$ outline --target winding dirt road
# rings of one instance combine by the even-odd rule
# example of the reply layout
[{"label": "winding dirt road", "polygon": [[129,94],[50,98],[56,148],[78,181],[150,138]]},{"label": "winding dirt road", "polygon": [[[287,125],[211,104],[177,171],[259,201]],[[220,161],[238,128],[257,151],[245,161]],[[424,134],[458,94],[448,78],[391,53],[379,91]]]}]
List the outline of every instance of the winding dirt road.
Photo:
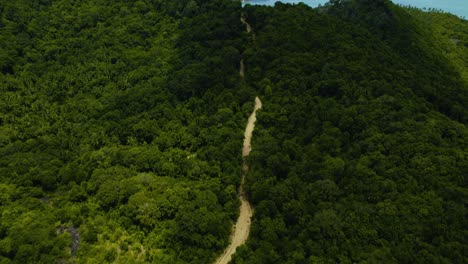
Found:
[{"label": "winding dirt road", "polygon": [[246,27],[247,33],[251,33],[252,29],[250,25],[246,22],[245,18],[242,16],[240,19],[243,24],[247,26]]},{"label": "winding dirt road", "polygon": [[254,33],[252,28],[251,26],[246,20],[244,16],[244,14],[242,14],[240,19],[241,23],[245,25],[246,27],[247,34],[248,33],[252,35],[252,40],[255,40],[255,33]]},{"label": "winding dirt road", "polygon": [[243,189],[245,178],[249,168],[247,163],[246,158],[250,153],[251,149],[251,144],[252,134],[255,126],[256,118],[256,112],[262,107],[262,103],[258,96],[255,99],[255,105],[252,113],[248,119],[247,125],[244,134],[244,139],[242,153],[243,160],[242,177],[239,191],[241,204],[240,209],[240,213],[234,228],[233,234],[231,235],[230,244],[223,254],[217,259],[216,264],[228,264],[236,251],[237,247],[245,243],[248,238],[250,232],[251,220],[253,210],[249,202]]}]

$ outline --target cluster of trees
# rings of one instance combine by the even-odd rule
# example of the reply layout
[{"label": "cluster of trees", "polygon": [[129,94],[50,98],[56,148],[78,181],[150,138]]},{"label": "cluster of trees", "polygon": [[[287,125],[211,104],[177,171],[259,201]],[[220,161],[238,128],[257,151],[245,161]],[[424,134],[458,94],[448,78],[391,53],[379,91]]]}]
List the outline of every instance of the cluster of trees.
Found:
[{"label": "cluster of trees", "polygon": [[431,44],[436,47],[443,56],[445,56],[449,63],[454,67],[456,67],[464,81],[468,83],[468,71],[466,70],[468,67],[468,39],[467,20],[461,19],[453,15],[451,15],[441,12],[437,12],[433,10],[430,12],[423,12],[416,8],[407,7],[406,10],[417,22],[420,26],[420,30],[425,30],[425,34],[429,34],[431,37]]},{"label": "cluster of trees", "polygon": [[[228,243],[232,223],[236,218],[239,204],[235,188],[239,184],[243,127],[247,114],[244,102],[253,100],[248,89],[239,80],[238,66],[245,37],[239,20],[240,2],[187,0],[173,1],[73,1],[22,0],[0,2],[0,263],[110,262],[193,263],[210,263]],[[75,228],[80,236],[77,250],[71,250],[73,239],[69,228]]]},{"label": "cluster of trees", "polygon": [[[240,180],[243,129],[255,95],[262,97],[263,109],[258,113],[246,189],[255,208],[249,242],[238,250],[233,263],[333,263],[340,262],[467,263],[466,196],[468,96],[468,23],[452,15],[399,8],[385,0],[334,1],[316,10],[305,5],[247,6],[242,10],[240,2],[225,0],[146,0],[132,1],[0,0],[0,263],[113,263],[212,263],[228,243],[231,226],[238,214],[237,186]],[[255,42],[249,37],[239,19],[242,11],[255,31]],[[239,78],[239,60],[245,61],[246,79]]]},{"label": "cluster of trees", "polygon": [[[232,263],[463,263],[467,261],[466,196],[467,148],[468,89],[466,60],[467,22],[448,14],[436,14],[400,8],[387,1],[336,1],[315,11],[303,4],[293,5],[277,4],[273,7],[246,6],[247,17],[256,32],[256,40],[247,48],[245,62],[247,82],[263,94],[263,108],[258,114],[249,161],[251,165],[247,183],[249,196],[255,205],[251,237]],[[452,20],[457,28],[452,28]]]}]

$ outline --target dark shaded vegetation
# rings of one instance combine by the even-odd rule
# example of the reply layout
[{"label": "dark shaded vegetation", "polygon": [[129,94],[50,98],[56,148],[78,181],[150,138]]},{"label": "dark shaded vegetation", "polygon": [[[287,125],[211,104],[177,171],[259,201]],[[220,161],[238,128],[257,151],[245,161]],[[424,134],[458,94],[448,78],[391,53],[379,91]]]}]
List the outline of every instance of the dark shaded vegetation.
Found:
[{"label": "dark shaded vegetation", "polygon": [[[263,95],[263,110],[259,112],[250,159],[252,174],[248,177],[249,195],[256,207],[250,239],[233,263],[465,263],[468,257],[466,221],[467,129],[468,86],[466,80],[466,47],[459,44],[466,41],[467,22],[450,15],[427,13],[399,8],[388,1],[362,1],[338,1],[315,11],[302,4],[292,6],[277,3],[275,7],[246,7],[246,13],[256,33],[256,40],[246,51],[246,79]],[[454,34],[459,40],[458,45],[451,45],[448,35]],[[456,21],[457,29],[449,27],[449,21]],[[445,31],[433,31],[428,25],[434,28],[442,27]],[[454,54],[463,54],[454,60]]]},{"label": "dark shaded vegetation", "polygon": [[[258,113],[246,189],[255,208],[250,238],[235,257],[233,263],[467,263],[466,223],[468,110],[468,22],[447,14],[422,12],[411,8],[403,9],[383,0],[334,1],[317,10],[304,5],[246,6],[243,11],[239,2],[223,0],[55,1],[0,1],[0,263],[211,263],[225,247],[238,211],[237,187],[240,181],[242,132],[255,95],[262,97],[263,109]],[[255,42],[249,37],[239,19],[242,11],[255,31]],[[245,61],[245,80],[239,79],[239,60]],[[72,245],[79,234],[79,248]]]}]

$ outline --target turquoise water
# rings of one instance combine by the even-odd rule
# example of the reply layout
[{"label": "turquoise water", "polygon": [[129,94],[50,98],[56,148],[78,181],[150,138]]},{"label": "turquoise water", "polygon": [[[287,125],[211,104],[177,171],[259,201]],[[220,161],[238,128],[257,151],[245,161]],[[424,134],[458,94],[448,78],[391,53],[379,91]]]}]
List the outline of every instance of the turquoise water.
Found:
[{"label": "turquoise water", "polygon": [[[468,0],[392,0],[395,4],[409,5],[414,6],[420,8],[431,8],[440,9],[445,11],[459,16],[468,19]],[[311,7],[315,7],[321,4],[328,2],[328,0],[281,0],[281,2],[286,3],[294,3],[303,2]],[[260,5],[275,5],[273,4],[279,0],[246,0],[245,3],[255,4]]]}]

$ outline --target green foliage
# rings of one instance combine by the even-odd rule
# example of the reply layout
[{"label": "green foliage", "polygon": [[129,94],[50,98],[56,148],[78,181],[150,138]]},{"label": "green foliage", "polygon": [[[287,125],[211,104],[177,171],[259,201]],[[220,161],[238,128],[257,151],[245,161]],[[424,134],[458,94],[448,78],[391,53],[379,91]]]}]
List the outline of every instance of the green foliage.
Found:
[{"label": "green foliage", "polygon": [[[467,263],[466,196],[468,95],[467,22],[450,15],[398,7],[385,0],[334,1],[316,10],[302,4],[292,5],[277,3],[275,7],[247,6],[242,10],[240,2],[224,0],[138,1],[12,1],[0,0],[0,263],[211,263],[227,246],[232,223],[236,220],[239,204],[237,192],[241,173],[242,132],[255,95],[262,97],[263,107],[258,113],[245,189],[255,206],[250,240],[236,252],[233,263]],[[242,12],[254,30],[255,42],[246,32],[238,17]],[[245,79],[238,77],[241,57],[245,64]]]},{"label": "green foliage", "polygon": [[466,231],[463,206],[466,189],[463,177],[468,167],[466,161],[467,150],[466,107],[468,88],[465,76],[468,70],[464,61],[466,51],[447,36],[453,35],[462,44],[466,39],[467,22],[450,15],[400,8],[386,1],[334,1],[316,11],[302,4],[288,5],[277,3],[274,7],[246,6],[247,18],[255,30],[256,40],[247,47],[245,62],[247,80],[260,94],[265,93],[262,110],[258,115],[250,160],[251,170],[247,181],[250,197],[256,206],[251,235],[246,249],[240,251],[233,263],[463,263],[467,259],[464,235]]},{"label": "green foliage", "polygon": [[[115,1],[111,3],[99,0],[73,3],[66,1],[0,1],[0,206],[2,212],[0,234],[0,262],[27,263],[81,262],[98,263],[120,262],[206,263],[214,259],[227,243],[231,224],[237,215],[238,203],[235,186],[239,184],[240,150],[244,117],[239,110],[242,106],[238,90],[239,80],[237,67],[242,47],[242,25],[239,20],[240,3],[229,1]],[[75,230],[80,237],[75,251],[72,232],[66,230]]]}]

